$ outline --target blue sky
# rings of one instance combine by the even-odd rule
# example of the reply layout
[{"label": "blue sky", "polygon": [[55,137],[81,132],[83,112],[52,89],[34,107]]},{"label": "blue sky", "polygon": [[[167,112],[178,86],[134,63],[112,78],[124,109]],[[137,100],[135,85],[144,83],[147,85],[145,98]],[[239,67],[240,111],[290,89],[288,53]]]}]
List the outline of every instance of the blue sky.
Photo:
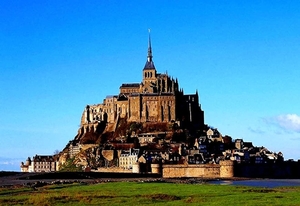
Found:
[{"label": "blue sky", "polygon": [[300,20],[300,1],[133,1],[60,1],[0,1],[0,71],[0,117],[0,170],[19,170],[19,163],[36,154],[52,154],[56,149],[61,150],[76,135],[84,107],[88,104],[101,103],[106,95],[118,94],[121,83],[142,82],[142,70],[146,60],[148,39],[148,28],[151,28],[153,59],[157,70],[178,78],[180,86],[188,94],[198,90],[202,107],[205,112],[205,123],[219,129],[222,134],[251,141],[257,146],[264,146],[275,152],[283,152],[285,159],[300,159],[300,92],[298,91],[300,79]]}]

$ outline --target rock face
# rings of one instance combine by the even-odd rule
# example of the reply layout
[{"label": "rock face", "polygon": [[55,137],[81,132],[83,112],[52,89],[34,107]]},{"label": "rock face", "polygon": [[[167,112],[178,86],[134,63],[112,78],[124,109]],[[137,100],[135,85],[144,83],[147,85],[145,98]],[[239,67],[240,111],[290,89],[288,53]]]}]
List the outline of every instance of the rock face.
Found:
[{"label": "rock face", "polygon": [[103,150],[102,153],[103,157],[109,161],[112,161],[114,158],[114,150]]}]

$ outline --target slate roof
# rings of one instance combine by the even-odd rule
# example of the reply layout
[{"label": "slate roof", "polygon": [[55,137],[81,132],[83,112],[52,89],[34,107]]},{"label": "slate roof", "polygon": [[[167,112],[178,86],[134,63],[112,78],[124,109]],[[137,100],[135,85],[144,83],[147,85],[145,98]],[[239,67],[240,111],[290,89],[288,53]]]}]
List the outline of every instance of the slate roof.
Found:
[{"label": "slate roof", "polygon": [[153,61],[146,61],[146,63],[144,69],[145,70],[155,69],[155,67]]},{"label": "slate roof", "polygon": [[141,85],[138,83],[125,83],[120,86],[122,87],[138,87]]}]

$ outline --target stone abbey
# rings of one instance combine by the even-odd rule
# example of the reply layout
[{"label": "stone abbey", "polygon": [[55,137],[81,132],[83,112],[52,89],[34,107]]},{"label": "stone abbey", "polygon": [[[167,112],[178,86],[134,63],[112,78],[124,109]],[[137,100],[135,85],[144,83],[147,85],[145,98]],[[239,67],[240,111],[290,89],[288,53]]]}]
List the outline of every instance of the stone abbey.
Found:
[{"label": "stone abbey", "polygon": [[185,95],[183,89],[179,88],[178,80],[171,77],[168,74],[158,73],[154,65],[152,53],[150,33],[149,33],[147,61],[142,71],[142,83],[124,83],[120,86],[118,95],[107,96],[101,104],[87,105],[82,115],[80,132],[86,132],[100,122],[105,122],[109,125],[117,124],[120,118],[126,118],[128,122],[138,122],[140,123],[155,122],[159,123],[164,122],[175,122],[179,125],[192,125],[201,128],[204,124],[204,114],[199,103],[198,91],[194,94]]}]

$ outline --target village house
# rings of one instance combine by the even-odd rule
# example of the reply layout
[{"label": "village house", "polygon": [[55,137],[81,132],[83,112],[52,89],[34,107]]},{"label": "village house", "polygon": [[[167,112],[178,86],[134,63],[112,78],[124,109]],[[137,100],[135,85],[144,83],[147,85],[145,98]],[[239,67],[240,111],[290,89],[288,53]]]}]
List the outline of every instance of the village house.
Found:
[{"label": "village house", "polygon": [[139,149],[131,149],[127,150],[122,150],[119,159],[119,167],[121,167],[125,169],[131,169],[133,168],[133,164],[137,162],[138,161]]},{"label": "village house", "polygon": [[24,172],[52,172],[57,171],[58,160],[57,156],[53,155],[35,155],[32,159],[32,161],[29,156],[25,164],[22,161],[21,166],[21,171]]},{"label": "village house", "polygon": [[143,134],[139,134],[138,137],[140,145],[143,146],[147,145],[148,143],[152,143],[153,141],[156,137],[156,135],[152,133],[141,133]]}]

